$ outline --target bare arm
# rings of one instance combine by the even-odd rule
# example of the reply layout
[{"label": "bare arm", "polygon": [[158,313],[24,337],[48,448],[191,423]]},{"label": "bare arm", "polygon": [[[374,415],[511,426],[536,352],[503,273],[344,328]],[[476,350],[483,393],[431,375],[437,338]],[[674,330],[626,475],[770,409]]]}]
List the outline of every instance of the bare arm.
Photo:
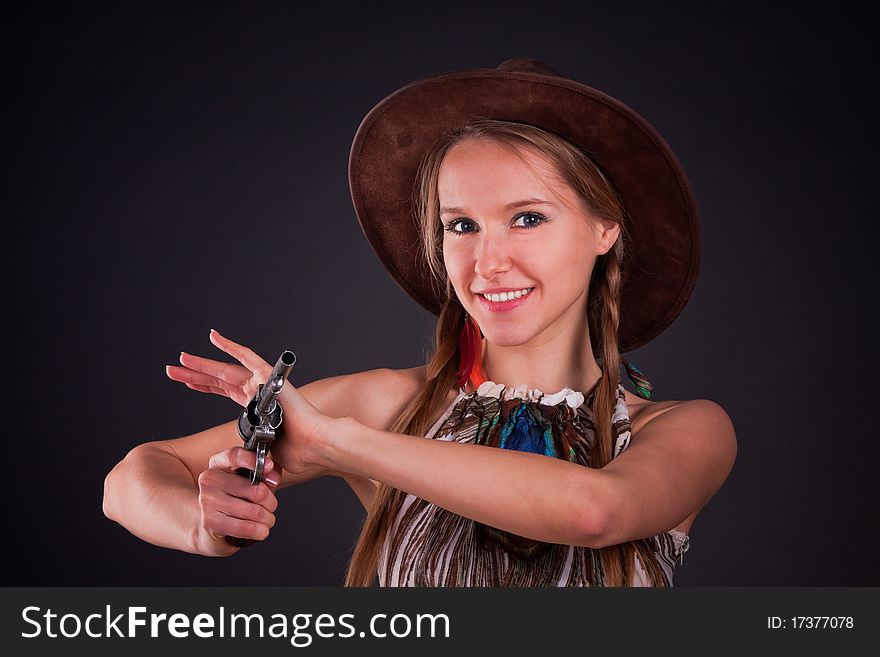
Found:
[{"label": "bare arm", "polygon": [[322,465],[384,482],[462,516],[535,540],[597,548],[647,537],[669,529],[706,503],[727,477],[735,458],[736,442],[731,423],[722,409],[713,403],[697,399],[650,421],[627,451],[600,470],[540,455],[454,442],[427,440],[367,427],[351,417],[335,420],[332,432],[325,437]]},{"label": "bare arm", "polygon": [[539,455],[482,446],[431,440],[384,431],[365,426],[353,418],[343,418],[336,421],[325,451],[327,463],[340,470],[378,480],[465,517],[535,540],[572,545],[590,545],[600,521],[591,514],[596,507],[585,502],[598,495],[595,477],[602,473],[569,462]]}]

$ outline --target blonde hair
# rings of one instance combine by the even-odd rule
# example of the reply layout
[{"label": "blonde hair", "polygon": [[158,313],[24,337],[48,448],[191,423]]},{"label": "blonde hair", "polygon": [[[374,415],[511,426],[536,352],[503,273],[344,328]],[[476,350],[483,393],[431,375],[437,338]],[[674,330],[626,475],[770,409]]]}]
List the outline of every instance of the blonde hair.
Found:
[{"label": "blonde hair", "polygon": [[[617,401],[620,361],[618,342],[621,267],[624,260],[626,219],[624,207],[613,186],[598,166],[586,153],[563,138],[531,125],[475,117],[445,136],[424,156],[416,175],[413,204],[415,216],[420,225],[422,249],[436,292],[445,300],[435,329],[434,350],[427,364],[425,384],[390,427],[389,431],[416,436],[424,436],[448,399],[449,392],[457,387],[456,372],[459,366],[459,336],[466,312],[454,294],[443,263],[442,246],[442,228],[439,218],[438,175],[442,161],[453,146],[467,139],[487,139],[511,149],[522,157],[520,149],[527,148],[537,152],[553,165],[563,181],[572,188],[589,212],[618,223],[621,228],[620,236],[608,252],[598,257],[591,278],[588,296],[591,343],[603,370],[592,406],[597,436],[589,461],[600,469],[611,460],[613,447],[611,419]],[[379,487],[355,545],[344,586],[369,586],[375,584],[381,551],[392,523],[406,496],[404,492],[382,483]],[[606,586],[627,586],[633,583],[634,559],[637,555],[651,582],[657,587],[669,584],[647,539],[599,548]]]}]

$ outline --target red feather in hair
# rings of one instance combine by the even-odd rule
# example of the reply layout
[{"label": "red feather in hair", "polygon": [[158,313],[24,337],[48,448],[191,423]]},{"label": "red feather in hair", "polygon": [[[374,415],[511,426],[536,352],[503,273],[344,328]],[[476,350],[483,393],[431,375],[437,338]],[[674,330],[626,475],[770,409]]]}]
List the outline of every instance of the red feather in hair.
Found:
[{"label": "red feather in hair", "polygon": [[480,330],[473,318],[468,316],[460,336],[460,367],[457,373],[459,387],[463,388],[469,379],[476,388],[486,380],[482,367],[482,339]]}]

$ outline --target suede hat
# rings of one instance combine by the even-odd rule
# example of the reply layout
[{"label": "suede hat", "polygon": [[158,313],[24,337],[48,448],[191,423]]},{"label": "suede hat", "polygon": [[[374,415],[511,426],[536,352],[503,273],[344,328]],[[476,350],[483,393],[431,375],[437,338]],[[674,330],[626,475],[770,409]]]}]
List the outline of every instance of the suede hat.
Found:
[{"label": "suede hat", "polygon": [[[669,145],[645,119],[621,102],[589,86],[564,77],[538,60],[518,58],[505,61],[496,68],[474,69],[437,75],[410,83],[385,97],[363,119],[354,137],[349,160],[350,193],[361,228],[378,257],[404,291],[426,309],[438,316],[446,300],[437,296],[421,249],[418,221],[414,215],[412,199],[417,168],[429,149],[469,118],[476,116],[533,125],[567,139],[590,155],[618,191],[627,215],[628,256],[622,264],[619,351],[628,352],[650,341],[674,321],[690,297],[698,275],[700,252],[699,221],[695,199],[686,175]],[[591,337],[599,334],[591,325]]]}]

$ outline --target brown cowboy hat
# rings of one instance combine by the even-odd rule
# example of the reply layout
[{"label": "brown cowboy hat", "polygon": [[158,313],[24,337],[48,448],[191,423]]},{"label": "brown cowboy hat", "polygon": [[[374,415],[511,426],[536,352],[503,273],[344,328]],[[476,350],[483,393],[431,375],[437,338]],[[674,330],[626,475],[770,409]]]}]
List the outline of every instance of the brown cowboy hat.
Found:
[{"label": "brown cowboy hat", "polygon": [[437,75],[408,84],[380,101],[360,123],[351,148],[349,164],[350,191],[360,226],[379,258],[404,291],[430,312],[439,315],[445,300],[435,294],[419,245],[419,227],[411,205],[416,171],[424,155],[443,136],[473,116],[531,124],[566,138],[586,151],[600,165],[617,190],[628,214],[629,260],[624,260],[622,272],[619,351],[628,352],[650,341],[675,320],[690,297],[698,275],[700,252],[699,222],[694,196],[684,171],[668,144],[647,121],[621,102],[597,90],[562,75],[533,59],[510,59],[493,69],[476,69]]}]

